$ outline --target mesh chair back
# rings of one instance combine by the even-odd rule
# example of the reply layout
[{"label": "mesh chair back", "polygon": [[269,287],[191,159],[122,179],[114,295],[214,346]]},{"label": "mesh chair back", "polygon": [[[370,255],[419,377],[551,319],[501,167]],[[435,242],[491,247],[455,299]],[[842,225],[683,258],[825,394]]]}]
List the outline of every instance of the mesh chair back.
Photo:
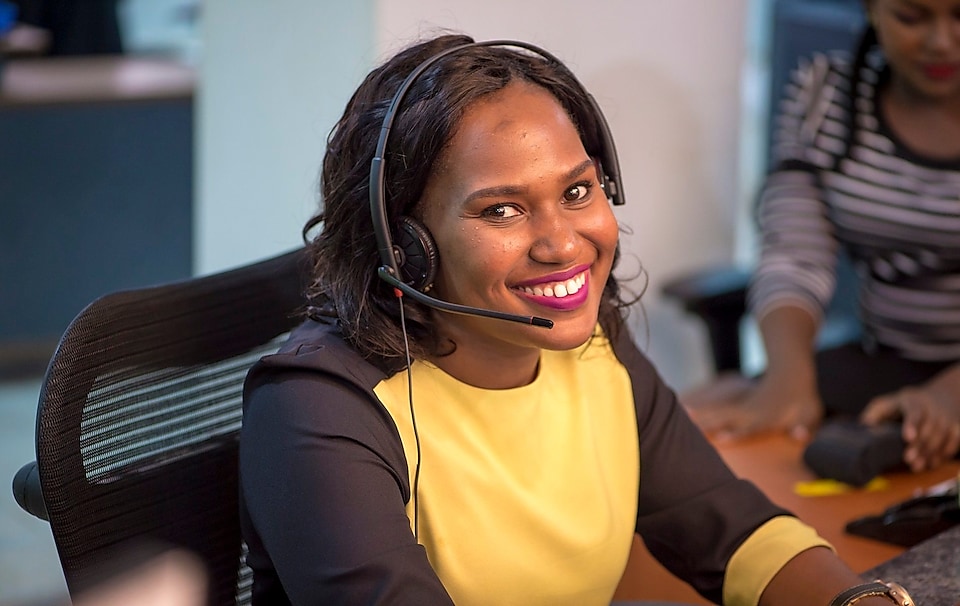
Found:
[{"label": "mesh chair back", "polygon": [[98,299],[81,312],[65,332],[49,366],[41,392],[37,426],[37,461],[44,500],[68,587],[73,596],[96,583],[115,566],[127,548],[159,544],[187,548],[202,558],[208,569],[211,605],[249,603],[249,570],[244,565],[238,518],[237,444],[241,420],[242,383],[248,368],[262,355],[274,351],[290,329],[299,322],[306,257],[302,250],[234,270],[161,286],[115,293]]}]

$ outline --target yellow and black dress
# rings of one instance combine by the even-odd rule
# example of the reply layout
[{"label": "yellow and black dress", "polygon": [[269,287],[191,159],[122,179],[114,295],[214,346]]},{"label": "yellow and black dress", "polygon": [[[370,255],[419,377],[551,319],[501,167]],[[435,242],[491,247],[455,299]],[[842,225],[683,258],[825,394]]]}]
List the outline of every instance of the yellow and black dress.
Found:
[{"label": "yellow and black dress", "polygon": [[[336,328],[311,321],[300,327],[280,353],[264,358],[248,376],[241,447],[242,518],[254,580],[255,604],[387,603],[392,604],[609,604],[625,568],[635,532],[662,563],[708,598],[730,604],[755,604],[769,579],[798,552],[823,542],[813,531],[771,503],[751,484],[735,478],[679,407],[674,396],[624,331],[614,343],[599,335],[577,350],[542,353],[537,379],[517,389],[487,390],[463,384],[429,363],[417,361],[411,366],[414,428],[406,372],[387,372],[363,360],[340,339]],[[421,473],[414,491],[418,455]]]}]

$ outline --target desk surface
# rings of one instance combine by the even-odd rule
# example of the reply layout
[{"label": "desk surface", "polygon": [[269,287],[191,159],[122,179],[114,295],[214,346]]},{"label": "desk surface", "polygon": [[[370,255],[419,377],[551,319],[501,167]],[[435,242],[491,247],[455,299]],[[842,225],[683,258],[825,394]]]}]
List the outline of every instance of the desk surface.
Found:
[{"label": "desk surface", "polygon": [[960,606],[960,546],[960,526],[956,526],[906,551],[892,560],[870,570],[866,576],[885,579],[910,579],[904,582],[915,602],[923,606]]},{"label": "desk surface", "polygon": [[[904,548],[847,534],[844,530],[845,522],[860,516],[878,513],[887,507],[911,497],[918,491],[957,476],[960,471],[960,462],[955,460],[937,470],[916,474],[898,473],[885,476],[889,483],[885,489],[876,491],[856,490],[840,495],[813,497],[800,497],[793,492],[797,481],[813,480],[814,476],[802,463],[803,444],[781,435],[765,435],[734,443],[717,445],[721,456],[738,476],[752,480],[777,504],[791,511],[814,528],[835,547],[839,555],[857,572],[866,572],[903,553]],[[641,542],[636,538],[629,564],[615,596],[615,600],[662,600],[698,604],[709,603],[659,565],[649,554]],[[901,576],[900,580],[909,588],[909,579]]]}]

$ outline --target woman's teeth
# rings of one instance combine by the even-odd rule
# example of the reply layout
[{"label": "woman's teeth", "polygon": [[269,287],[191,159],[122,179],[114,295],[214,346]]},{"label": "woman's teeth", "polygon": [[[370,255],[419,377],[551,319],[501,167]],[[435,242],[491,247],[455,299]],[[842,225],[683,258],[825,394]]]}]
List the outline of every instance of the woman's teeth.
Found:
[{"label": "woman's teeth", "polygon": [[525,293],[532,294],[536,296],[543,296],[561,298],[577,293],[584,285],[586,281],[586,274],[583,272],[566,281],[532,286],[520,287]]}]

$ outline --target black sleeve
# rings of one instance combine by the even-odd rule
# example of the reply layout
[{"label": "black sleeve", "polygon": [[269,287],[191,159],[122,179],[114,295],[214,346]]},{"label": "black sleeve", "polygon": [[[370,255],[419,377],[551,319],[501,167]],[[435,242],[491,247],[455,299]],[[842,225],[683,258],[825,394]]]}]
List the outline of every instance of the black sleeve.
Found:
[{"label": "black sleeve", "polygon": [[291,604],[453,604],[427,560],[425,549],[415,541],[403,503],[410,498],[406,462],[395,425],[381,405],[359,388],[320,373],[303,370],[260,374],[245,396],[245,411],[240,450],[240,467],[244,528],[250,551],[248,560],[255,573],[255,600],[273,604],[282,601],[284,591]]},{"label": "black sleeve", "polygon": [[703,596],[716,603],[721,603],[725,569],[730,557],[750,534],[769,519],[789,513],[774,505],[750,482],[736,478],[701,432],[691,421],[673,393],[659,376],[651,364],[632,343],[621,341],[617,354],[631,373],[637,414],[641,456],[640,492],[636,529],[652,555],[671,572],[691,585]]}]

